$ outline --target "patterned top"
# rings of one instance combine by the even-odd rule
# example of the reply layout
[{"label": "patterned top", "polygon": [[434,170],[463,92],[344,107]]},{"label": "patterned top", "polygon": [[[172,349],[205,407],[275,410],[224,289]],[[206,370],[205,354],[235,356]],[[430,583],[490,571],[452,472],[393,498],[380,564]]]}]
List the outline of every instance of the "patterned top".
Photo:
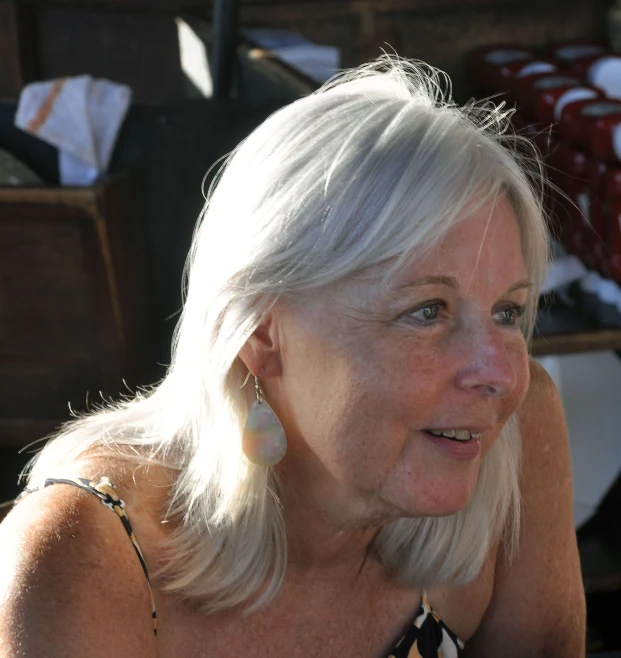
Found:
[{"label": "patterned top", "polygon": [[[462,658],[464,651],[464,643],[443,622],[430,605],[424,591],[420,609],[412,624],[389,652],[385,658]],[[145,560],[125,510],[125,503],[117,496],[113,485],[107,477],[103,477],[97,482],[82,478],[68,478],[64,479],[52,478],[46,479],[41,487],[25,488],[15,502],[16,504],[25,496],[42,488],[56,484],[65,484],[77,487],[96,495],[105,506],[116,513],[131,541],[147,581],[151,603],[154,635],[157,635],[157,617],[152,588]]]},{"label": "patterned top", "polygon": [[421,608],[412,625],[391,650],[386,658],[458,658],[463,656],[465,644],[460,638],[447,627],[430,605],[425,592],[423,592]]},{"label": "patterned top", "polygon": [[82,478],[50,478],[45,480],[42,487],[25,488],[15,501],[15,505],[25,496],[38,490],[54,484],[68,484],[85,490],[97,496],[104,506],[115,512],[120,519],[127,534],[132,544],[146,578],[149,592],[152,611],[153,629],[154,635],[157,635],[157,617],[153,593],[146,563],[137,539],[125,510],[125,503],[118,496],[114,490],[114,486],[108,478],[104,476],[97,482]]}]

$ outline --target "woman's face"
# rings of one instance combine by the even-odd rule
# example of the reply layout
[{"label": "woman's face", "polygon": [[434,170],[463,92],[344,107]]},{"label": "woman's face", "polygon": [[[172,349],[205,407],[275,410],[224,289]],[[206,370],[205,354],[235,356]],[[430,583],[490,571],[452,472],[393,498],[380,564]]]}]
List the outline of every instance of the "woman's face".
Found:
[{"label": "woman's face", "polygon": [[[494,207],[485,206],[448,233],[435,250],[408,266],[389,282],[366,279],[340,282],[279,311],[281,373],[265,381],[266,395],[285,427],[290,448],[281,466],[303,493],[329,500],[330,511],[345,523],[353,518],[377,521],[406,516],[443,516],[463,509],[473,494],[482,460],[498,437],[502,427],[521,402],[528,387],[527,347],[517,323],[530,290],[522,254],[517,223],[511,205],[502,197]],[[461,430],[454,439],[434,436],[433,432]]]}]

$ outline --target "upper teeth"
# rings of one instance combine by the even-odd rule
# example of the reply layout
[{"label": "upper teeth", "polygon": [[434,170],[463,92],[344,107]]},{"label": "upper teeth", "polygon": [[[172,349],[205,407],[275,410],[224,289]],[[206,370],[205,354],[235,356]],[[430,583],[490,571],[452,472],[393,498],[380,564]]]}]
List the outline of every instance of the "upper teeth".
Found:
[{"label": "upper teeth", "polygon": [[429,429],[428,432],[436,436],[443,436],[448,438],[452,438],[463,441],[468,440],[471,438],[479,438],[481,434],[474,434],[467,430],[462,429],[440,430],[435,430]]}]

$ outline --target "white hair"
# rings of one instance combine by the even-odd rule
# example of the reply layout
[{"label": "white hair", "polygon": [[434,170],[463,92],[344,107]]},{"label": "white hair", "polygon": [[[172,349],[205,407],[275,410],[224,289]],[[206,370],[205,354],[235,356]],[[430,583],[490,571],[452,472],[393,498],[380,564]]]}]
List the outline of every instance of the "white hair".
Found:
[{"label": "white hair", "polygon": [[[337,76],[316,92],[274,113],[234,150],[212,186],[195,234],[187,266],[187,296],[175,336],[172,362],[165,379],[151,390],[69,422],[38,456],[30,480],[45,478],[51,471],[99,446],[132,447],[132,452],[177,469],[170,507],[178,521],[168,543],[170,559],[162,575],[165,587],[195,600],[208,612],[242,604],[253,607],[266,603],[279,589],[286,570],[286,532],[278,497],[276,471],[249,464],[241,451],[241,434],[249,407],[240,386],[248,372],[237,355],[277,298],[311,291],[380,264],[395,267],[431,246],[477,207],[504,195],[511,203],[519,223],[523,254],[534,288],[522,329],[528,341],[531,336],[538,292],[547,261],[548,241],[542,208],[541,169],[536,152],[526,140],[506,133],[510,112],[487,103],[459,108],[452,102],[447,77],[421,63],[385,56],[375,62]],[[512,553],[519,529],[519,427],[512,417],[482,463],[474,498],[458,513],[442,518],[403,518],[383,528],[375,544],[382,562],[407,583],[428,588],[447,581],[468,582],[479,572],[493,542],[502,536]]]}]

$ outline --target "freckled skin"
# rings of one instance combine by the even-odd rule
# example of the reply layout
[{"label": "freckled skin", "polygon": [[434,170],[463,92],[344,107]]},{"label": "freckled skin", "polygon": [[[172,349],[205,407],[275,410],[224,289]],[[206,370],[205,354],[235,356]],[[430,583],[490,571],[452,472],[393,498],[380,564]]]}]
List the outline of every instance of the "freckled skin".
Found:
[{"label": "freckled skin", "polygon": [[[497,319],[507,309],[525,304],[529,290],[522,288],[508,292],[513,285],[528,278],[521,251],[517,222],[510,204],[501,198],[494,208],[486,205],[456,227],[424,258],[413,261],[390,282],[365,279],[337,283],[289,307],[278,307],[281,373],[264,382],[267,397],[285,427],[290,449],[279,468],[292,488],[321,509],[341,527],[384,523],[403,516],[445,516],[465,507],[476,485],[481,460],[496,440],[503,425],[519,405],[528,387],[527,349],[520,330]],[[426,428],[465,428],[484,425],[480,456],[460,462],[441,450],[421,432]],[[430,323],[421,322],[421,305],[440,303],[439,316]],[[453,277],[456,288],[442,283],[410,284],[428,276]]]}]

